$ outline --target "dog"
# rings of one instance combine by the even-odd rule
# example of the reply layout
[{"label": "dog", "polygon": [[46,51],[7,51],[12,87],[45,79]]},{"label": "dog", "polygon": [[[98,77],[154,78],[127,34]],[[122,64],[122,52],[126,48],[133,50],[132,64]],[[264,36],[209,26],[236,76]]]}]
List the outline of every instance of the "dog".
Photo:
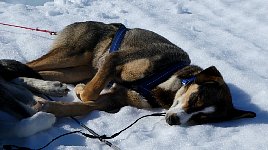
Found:
[{"label": "dog", "polygon": [[[45,100],[43,97],[44,94],[48,96],[61,97],[67,95],[68,91],[67,85],[59,82],[60,81],[44,81],[40,75],[24,64],[14,60],[0,60],[0,111],[5,112],[10,115],[6,120],[1,117],[0,124],[0,138],[21,137],[26,137],[49,128],[55,123],[56,119],[54,115],[49,113],[41,112],[37,112],[38,105],[37,101],[41,101]],[[10,117],[13,116],[13,118]]]},{"label": "dog", "polygon": [[[50,51],[45,55],[26,64],[38,73],[46,80],[53,80],[71,84],[77,84],[75,88],[75,92],[82,102],[60,102],[42,101],[41,111],[48,112],[60,117],[71,116],[79,116],[84,115],[94,110],[113,111],[127,105],[143,109],[158,107],[168,109],[165,117],[168,124],[173,125],[192,125],[225,121],[234,119],[245,118],[252,118],[256,116],[255,112],[240,110],[233,107],[230,91],[222,76],[216,67],[212,66],[204,70],[196,65],[191,65],[189,56],[186,52],[165,38],[151,31],[136,28],[127,30],[118,51],[110,53],[109,49],[116,33],[122,25],[117,23],[107,24],[99,22],[88,21],[74,23],[65,27],[59,34],[55,40]],[[169,77],[154,87],[149,92],[149,98],[134,88],[129,88],[129,86],[150,76],[164,71],[171,66],[183,63],[188,64],[174,71]],[[186,79],[192,79],[186,84],[181,84]],[[114,86],[108,86],[111,81]],[[154,103],[148,99],[154,99]],[[105,88],[106,92],[102,92]]]}]

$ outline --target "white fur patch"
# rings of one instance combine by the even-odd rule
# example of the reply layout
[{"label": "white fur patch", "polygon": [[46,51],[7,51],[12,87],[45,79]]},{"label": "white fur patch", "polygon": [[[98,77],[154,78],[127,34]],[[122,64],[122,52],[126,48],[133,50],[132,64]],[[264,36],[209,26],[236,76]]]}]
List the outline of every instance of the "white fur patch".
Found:
[{"label": "white fur patch", "polygon": [[178,90],[181,85],[180,80],[177,76],[174,75],[172,76],[166,81],[158,85],[158,87],[163,89],[165,90],[169,90],[174,91]]},{"label": "white fur patch", "polygon": [[184,111],[178,112],[177,115],[180,119],[181,124],[183,124],[187,123],[192,116],[199,113],[206,113],[204,114],[209,113],[211,113],[215,111],[215,107],[211,106],[212,107],[208,107],[196,112],[194,112],[190,114],[188,114]]},{"label": "white fur patch", "polygon": [[25,137],[33,135],[41,131],[51,128],[54,123],[56,122],[56,118],[53,114],[42,112],[38,112],[31,117],[24,119],[23,119],[17,123],[14,129],[15,136],[18,137]]},{"label": "white fur patch", "polygon": [[199,111],[191,113],[192,114],[188,114],[183,110],[181,105],[179,104],[175,107],[174,107],[167,111],[167,114],[172,114],[176,113],[176,114],[179,118],[180,119],[180,123],[183,124],[187,123],[192,116],[199,113],[205,113],[205,114],[214,112],[215,111],[215,107],[213,106],[207,107]]}]

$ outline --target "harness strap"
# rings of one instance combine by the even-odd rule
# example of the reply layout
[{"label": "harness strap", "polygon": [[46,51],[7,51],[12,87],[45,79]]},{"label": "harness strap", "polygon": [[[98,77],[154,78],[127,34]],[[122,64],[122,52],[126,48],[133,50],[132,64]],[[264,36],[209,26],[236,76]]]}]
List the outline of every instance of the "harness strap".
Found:
[{"label": "harness strap", "polygon": [[184,86],[188,85],[189,84],[194,82],[196,78],[195,76],[192,77],[184,79],[181,80],[181,84]]},{"label": "harness strap", "polygon": [[114,37],[112,41],[111,46],[109,50],[109,53],[116,52],[118,50],[123,39],[127,30],[129,30],[122,24],[121,24]]},{"label": "harness strap", "polygon": [[[159,105],[151,93],[151,90],[158,85],[169,78],[173,74],[178,70],[183,68],[188,65],[189,65],[189,62],[181,62],[179,63],[174,65],[161,72],[155,73],[149,76],[139,80],[132,82],[128,82],[118,83],[124,86],[137,92],[145,98],[152,107],[159,107]],[[126,32],[128,29],[122,24],[121,24],[114,37],[112,41],[111,46],[109,50],[109,53],[115,52],[119,49]],[[113,82],[111,82],[110,81],[109,86],[111,86]]]},{"label": "harness strap", "polygon": [[163,71],[156,73],[153,74],[149,76],[131,83],[125,82],[120,85],[122,85],[128,88],[132,89],[136,91],[144,97],[152,107],[159,107],[159,105],[151,93],[152,89],[156,87],[156,86],[170,78],[176,71],[183,68],[188,65],[190,64],[186,62],[182,62],[178,64],[176,64],[168,68]]}]

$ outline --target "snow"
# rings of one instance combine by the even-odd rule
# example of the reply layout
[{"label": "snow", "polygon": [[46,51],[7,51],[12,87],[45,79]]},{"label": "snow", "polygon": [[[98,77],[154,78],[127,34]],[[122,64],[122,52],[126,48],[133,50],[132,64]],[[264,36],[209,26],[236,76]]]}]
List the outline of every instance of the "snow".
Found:
[{"label": "snow", "polygon": [[[234,103],[237,108],[253,111],[257,113],[257,117],[253,119],[244,119],[219,123],[187,127],[177,126],[169,126],[162,117],[152,117],[144,119],[114,139],[108,140],[122,149],[168,149],[172,150],[179,149],[222,149],[226,150],[239,149],[268,149],[268,100],[268,75],[268,43],[268,1],[258,0],[181,0],[152,1],[148,0],[130,0],[126,1],[116,0],[112,1],[106,0],[19,0],[1,0],[0,5],[0,22],[13,24],[36,28],[58,31],[70,23],[89,20],[101,21],[107,23],[120,22],[131,28],[137,27],[151,30],[165,37],[186,51],[190,55],[192,62],[204,68],[214,65],[219,69],[230,87]],[[48,52],[49,48],[55,37],[46,33],[30,31],[0,25],[0,58],[15,59],[25,63],[39,57]],[[94,111],[86,116],[78,119],[97,133],[111,135],[125,127],[141,116],[156,112],[161,112],[165,110],[142,110],[128,106],[113,114],[100,111]],[[0,144],[13,144],[35,148],[41,147],[57,136],[67,132],[82,129],[74,121],[68,118],[57,119],[53,127],[29,137],[25,138],[0,139]],[[61,138],[50,145],[47,149],[111,149],[97,140],[89,139],[77,134]],[[78,100],[72,91],[67,97],[60,100],[73,101]]]}]

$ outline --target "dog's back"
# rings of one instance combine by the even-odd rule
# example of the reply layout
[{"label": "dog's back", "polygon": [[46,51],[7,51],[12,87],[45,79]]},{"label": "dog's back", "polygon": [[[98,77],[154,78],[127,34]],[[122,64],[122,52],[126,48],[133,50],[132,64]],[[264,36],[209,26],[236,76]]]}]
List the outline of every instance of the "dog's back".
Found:
[{"label": "dog's back", "polygon": [[[61,31],[55,40],[49,53],[31,62],[27,63],[27,65],[39,73],[45,80],[55,80],[67,83],[79,83],[85,80],[90,81],[103,64],[106,57],[109,53],[108,49],[111,45],[111,42],[116,32],[121,24],[106,24],[99,22],[88,21],[86,22],[78,22],[67,26]],[[151,31],[143,29],[136,28],[132,29],[128,29],[118,51],[118,56],[115,61],[117,65],[121,64],[121,66],[116,68],[124,81],[133,81],[142,78],[147,75],[168,67],[181,61],[190,62],[189,57],[186,52],[181,49],[162,36]],[[133,78],[133,73],[135,77]]]}]

